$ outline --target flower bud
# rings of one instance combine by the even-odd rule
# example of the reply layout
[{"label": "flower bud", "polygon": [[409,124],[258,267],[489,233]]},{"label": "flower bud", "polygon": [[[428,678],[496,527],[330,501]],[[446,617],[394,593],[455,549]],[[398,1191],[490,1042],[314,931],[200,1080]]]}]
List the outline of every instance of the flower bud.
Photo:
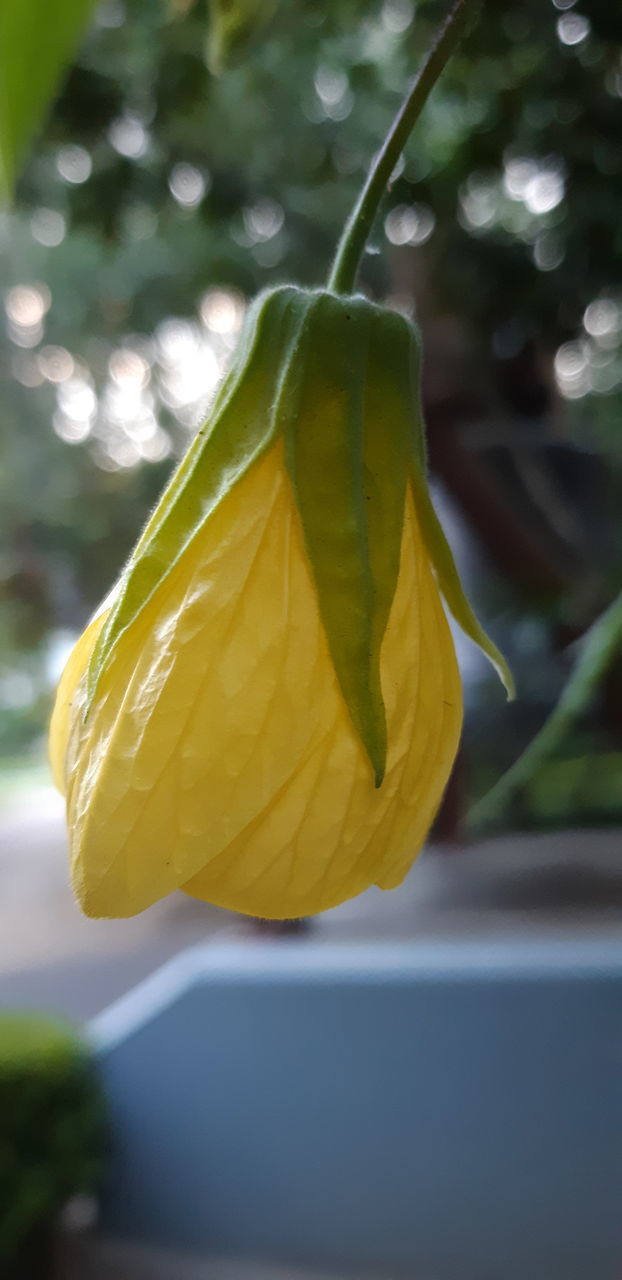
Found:
[{"label": "flower bud", "polygon": [[212,903],[268,918],[299,917],[334,906],[373,884],[390,889],[401,882],[428,832],[456,755],[462,716],[461,683],[440,593],[467,634],[485,649],[510,690],[508,670],[469,607],[427,490],[419,396],[418,333],[407,320],[364,299],[285,286],[260,296],[250,308],[236,356],[211,410],[145,528],[115,590],[78,642],[61,680],[51,728],[51,754],[57,778],[66,792],[73,885],[82,907],[92,916],[131,916],[178,887]]}]

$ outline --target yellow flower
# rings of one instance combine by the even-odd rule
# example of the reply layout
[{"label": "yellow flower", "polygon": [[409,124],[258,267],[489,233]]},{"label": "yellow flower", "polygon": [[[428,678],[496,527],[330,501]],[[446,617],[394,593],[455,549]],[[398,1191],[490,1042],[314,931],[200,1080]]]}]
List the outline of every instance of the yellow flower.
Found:
[{"label": "yellow flower", "polygon": [[316,914],[376,884],[389,889],[401,882],[428,832],[455,757],[462,720],[461,684],[438,584],[461,622],[501,669],[502,661],[470,612],[430,503],[423,470],[416,395],[416,333],[406,321],[362,300],[285,288],[261,297],[251,312],[237,361],[214,406],[206,431],[199,434],[148,524],[114,594],[78,641],[60,683],[51,729],[51,755],[58,783],[66,791],[72,883],[84,911],[91,916],[131,916],[175,889],[237,911],[275,918]]}]

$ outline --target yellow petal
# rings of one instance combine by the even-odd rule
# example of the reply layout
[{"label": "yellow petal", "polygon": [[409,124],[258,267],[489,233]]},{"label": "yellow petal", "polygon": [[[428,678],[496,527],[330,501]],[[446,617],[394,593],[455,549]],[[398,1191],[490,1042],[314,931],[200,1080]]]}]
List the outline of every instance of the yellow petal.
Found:
[{"label": "yellow petal", "polygon": [[107,615],[108,610],[100,610],[92,619],[72,650],[58,686],[55,704],[51,720],[48,745],[50,762],[55,784],[62,795],[66,790],[66,777],[65,773],[67,752],[72,716],[73,701],[89,661],[96,642]]},{"label": "yellow petal", "polygon": [[[67,738],[68,809],[73,886],[86,913],[97,917],[135,914],[177,887],[221,906],[268,917],[296,917],[332,907],[374,883],[389,889],[401,881],[428,831],[454,759],[461,727],[462,699],[454,648],[410,495],[407,504],[399,578],[381,654],[381,682],[386,707],[389,748],[384,786],[376,790],[365,751],[352,725],[329,654],[296,507],[279,442],[251,469],[214,513],[118,645],[86,724],[80,711],[85,697],[84,679],[74,695],[69,736],[66,728],[67,712],[57,712],[54,753],[57,759]],[[95,639],[86,633],[63,681],[67,692]]]}]

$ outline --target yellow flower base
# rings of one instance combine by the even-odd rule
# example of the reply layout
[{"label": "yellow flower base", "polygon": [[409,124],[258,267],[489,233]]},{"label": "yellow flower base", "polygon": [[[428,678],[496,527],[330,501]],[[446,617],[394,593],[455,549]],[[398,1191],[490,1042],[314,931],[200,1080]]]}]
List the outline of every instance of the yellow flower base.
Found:
[{"label": "yellow flower base", "polygon": [[381,651],[381,681],[387,719],[388,756],[384,784],[377,790],[368,757],[353,725],[330,657],[297,508],[279,440],[231,489],[116,646],[86,721],[86,667],[107,613],[101,612],[79,640],[62,678],[51,728],[51,754],[56,776],[67,797],[72,883],[83,910],[92,917],[130,916],[176,889],[236,911],[278,919],[313,914],[341,903],[375,883],[386,890],[400,883],[421,846],[439,804],[457,750],[462,718],[462,692],[452,639],[408,486],[399,578]]}]

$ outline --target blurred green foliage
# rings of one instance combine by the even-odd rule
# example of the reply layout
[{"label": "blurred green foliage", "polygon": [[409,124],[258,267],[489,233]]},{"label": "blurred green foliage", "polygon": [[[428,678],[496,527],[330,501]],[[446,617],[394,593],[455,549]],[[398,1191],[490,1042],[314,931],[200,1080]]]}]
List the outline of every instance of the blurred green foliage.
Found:
[{"label": "blurred green foliage", "polygon": [[103,1106],[87,1047],[72,1029],[44,1016],[4,1012],[0,1017],[0,1274],[6,1277],[19,1276],[25,1280],[42,1275],[43,1258],[38,1254],[39,1245],[50,1247],[52,1231],[64,1206],[77,1194],[94,1194],[102,1169],[104,1136]]},{"label": "blurred green foliage", "polygon": [[[445,5],[438,0],[301,0],[284,5],[225,73],[215,77],[208,67],[209,5],[203,0],[103,0],[42,136],[19,180],[15,210],[1,224],[1,256],[6,325],[1,341],[0,584],[4,602],[0,641],[0,703],[9,677],[24,674],[23,700],[6,703],[0,750],[17,751],[45,704],[54,663],[50,639],[79,626],[113,580],[177,452],[183,447],[230,349],[238,300],[277,280],[322,283],[342,223]],[[499,571],[475,584],[497,635],[513,652],[523,697],[504,722],[510,760],[532,721],[542,717],[564,675],[556,631],[584,627],[620,582],[620,542],[622,359],[622,17],[606,0],[509,0],[484,5],[483,17],[445,73],[398,167],[363,266],[361,283],[370,293],[416,309],[424,331],[433,466],[452,488],[434,405],[450,405],[464,451],[484,464],[493,486],[545,563],[545,590],[501,562],[502,533],[489,530],[484,552]]]},{"label": "blurred green foliage", "polygon": [[93,5],[93,0],[52,0],[45,16],[37,0],[20,0],[19,4],[4,4],[0,10],[0,82],[2,89],[0,96],[0,202],[11,193],[14,181],[26,150],[72,56]]},{"label": "blurred green foliage", "polygon": [[280,0],[211,0],[207,44],[207,66],[214,74],[218,74],[252,53],[254,43],[272,18]]},{"label": "blurred green foliage", "polygon": [[539,827],[563,825],[570,812],[577,825],[591,826],[608,819],[619,823],[620,813],[620,779],[622,775],[622,752],[598,752],[598,767],[595,771],[592,752],[595,744],[583,741],[583,754],[548,762],[542,765],[526,787],[526,791],[520,802],[525,811],[525,818],[530,825]]}]

